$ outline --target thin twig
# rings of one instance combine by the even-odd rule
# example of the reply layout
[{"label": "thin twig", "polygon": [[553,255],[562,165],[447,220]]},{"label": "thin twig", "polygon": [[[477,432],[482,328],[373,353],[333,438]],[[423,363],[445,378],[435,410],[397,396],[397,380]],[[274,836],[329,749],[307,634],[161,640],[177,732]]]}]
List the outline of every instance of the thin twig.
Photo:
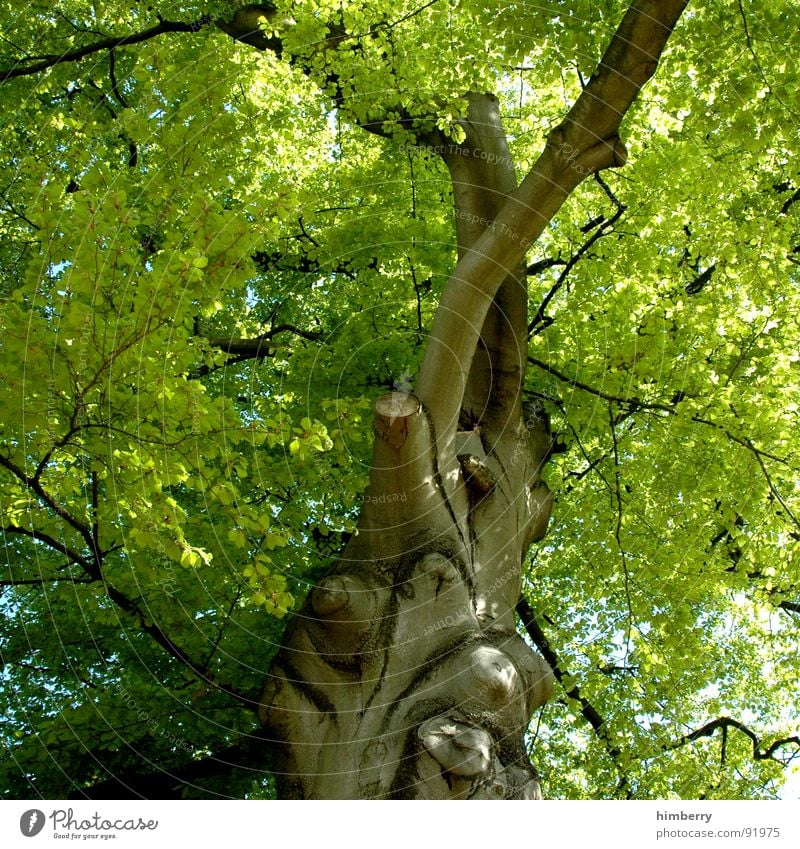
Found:
[{"label": "thin twig", "polygon": [[628,623],[625,652],[625,664],[627,664],[630,649],[633,624],[633,613],[630,589],[630,576],[627,558],[627,554],[622,542],[621,535],[623,512],[620,477],[620,461],[616,431],[616,425],[612,407],[609,402],[609,423],[612,440],[614,465],[614,474],[615,484],[614,497],[616,501],[616,518],[614,535],[620,555],[624,579],[624,587],[628,617]]}]

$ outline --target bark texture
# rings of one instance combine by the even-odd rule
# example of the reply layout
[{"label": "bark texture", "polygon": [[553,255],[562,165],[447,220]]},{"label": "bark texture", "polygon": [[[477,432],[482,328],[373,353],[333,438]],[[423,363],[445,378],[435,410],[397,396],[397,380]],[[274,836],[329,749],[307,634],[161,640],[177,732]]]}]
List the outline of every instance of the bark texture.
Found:
[{"label": "bark texture", "polygon": [[333,571],[312,593],[289,627],[263,692],[261,718],[276,747],[275,772],[284,798],[466,798],[511,799],[538,798],[541,790],[523,741],[532,713],[550,697],[553,678],[551,667],[516,632],[514,610],[519,599],[521,563],[528,548],[545,534],[553,499],[539,476],[551,442],[545,414],[521,403],[527,348],[527,302],[522,262],[528,248],[582,178],[600,169],[624,164],[626,156],[617,132],[625,113],[650,75],[686,2],[645,0],[632,4],[590,82],[563,122],[549,134],[543,153],[531,171],[518,186],[494,96],[470,93],[463,142],[428,136],[442,156],[452,178],[459,260],[444,292],[414,393],[389,393],[374,403],[374,461],[358,528]]},{"label": "bark texture", "polygon": [[[518,595],[521,551],[531,523],[544,527],[549,505],[520,496],[537,477],[537,460],[530,454],[528,434],[521,422],[494,442],[465,433],[454,440],[476,450],[463,455],[467,466],[472,458],[496,483],[490,488],[472,483],[465,475],[452,445],[445,456],[437,448],[429,416],[415,395],[391,392],[376,401],[374,467],[358,531],[346,549],[335,572],[314,589],[274,663],[264,696],[263,720],[282,743],[283,795],[306,798],[535,798],[540,792],[522,741],[532,712],[548,698],[553,678],[549,667],[514,631],[512,613]],[[480,529],[487,520],[489,534],[508,537],[504,545],[489,549],[480,540]],[[510,505],[499,513],[484,504],[498,498]]]}]

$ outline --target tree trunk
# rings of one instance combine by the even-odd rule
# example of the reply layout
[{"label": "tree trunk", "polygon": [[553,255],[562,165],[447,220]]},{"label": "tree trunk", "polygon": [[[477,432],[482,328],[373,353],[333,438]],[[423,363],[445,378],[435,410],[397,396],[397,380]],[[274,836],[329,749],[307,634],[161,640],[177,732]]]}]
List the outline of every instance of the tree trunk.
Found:
[{"label": "tree trunk", "polygon": [[[314,589],[275,659],[264,695],[263,719],[283,745],[276,773],[283,797],[313,798],[535,798],[539,789],[522,741],[531,713],[549,697],[552,679],[550,668],[515,634],[512,611],[518,595],[521,552],[532,525],[541,533],[548,510],[537,501],[519,496],[536,477],[537,459],[531,456],[526,431],[519,420],[502,435],[458,434],[450,446],[437,446],[429,416],[415,395],[392,393],[376,401],[374,465],[359,527],[334,573]],[[479,538],[484,527],[495,537],[507,539],[492,558]],[[479,484],[465,469],[473,461],[485,476]],[[463,439],[469,449],[460,465],[455,448]],[[506,509],[490,506],[501,499]]]},{"label": "tree trunk", "polygon": [[545,534],[552,498],[539,476],[550,442],[546,417],[535,407],[522,408],[521,397],[527,353],[526,287],[522,264],[527,249],[585,175],[626,162],[618,133],[621,120],[655,65],[686,0],[642,0],[632,4],[591,80],[563,122],[552,131],[537,163],[518,187],[494,97],[471,93],[462,144],[427,136],[448,166],[453,185],[459,260],[444,290],[414,394],[392,392],[375,401],[373,463],[358,528],[333,572],[316,587],[290,625],[263,692],[261,718],[276,746],[275,775],[284,798],[474,798],[507,799],[538,798],[541,791],[523,741],[532,713],[547,700],[552,690],[553,670],[516,632],[514,610],[519,598],[521,562],[530,545]]}]

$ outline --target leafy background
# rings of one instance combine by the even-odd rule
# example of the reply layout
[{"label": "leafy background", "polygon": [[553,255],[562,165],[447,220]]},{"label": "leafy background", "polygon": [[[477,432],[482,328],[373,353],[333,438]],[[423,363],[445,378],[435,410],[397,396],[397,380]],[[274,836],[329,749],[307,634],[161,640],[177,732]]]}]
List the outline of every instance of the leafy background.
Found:
[{"label": "leafy background", "polygon": [[[496,91],[514,155],[523,174],[590,73],[626,5],[618,2],[358,3],[320,1],[284,3],[274,21],[291,19],[281,57],[236,43],[209,22],[230,11],[229,3],[71,3],[1,3],[0,69],[20,68],[168,20],[201,25],[6,80],[0,87],[0,321],[4,374],[0,394],[0,512],[5,554],[0,588],[1,788],[8,798],[82,796],[116,778],[139,793],[142,781],[190,797],[268,797],[273,792],[253,707],[287,618],[353,528],[368,468],[371,400],[387,388],[410,385],[455,248],[449,182],[440,161],[391,120],[402,113],[454,133],[467,89]],[[785,48],[797,22],[790,2],[692,4],[625,126],[630,165],[583,184],[530,253],[531,333],[528,391],[544,398],[561,445],[546,474],[557,500],[549,534],[526,564],[525,591],[544,639],[559,661],[559,691],[534,719],[529,741],[548,796],[562,798],[775,798],[799,749],[797,649],[800,606],[798,474],[800,184],[797,71]],[[319,50],[324,24],[337,15],[346,36],[335,51]],[[357,124],[381,120],[397,130],[380,139]],[[229,340],[259,338],[261,349],[239,354]],[[334,103],[330,71],[336,72],[345,98]]]}]

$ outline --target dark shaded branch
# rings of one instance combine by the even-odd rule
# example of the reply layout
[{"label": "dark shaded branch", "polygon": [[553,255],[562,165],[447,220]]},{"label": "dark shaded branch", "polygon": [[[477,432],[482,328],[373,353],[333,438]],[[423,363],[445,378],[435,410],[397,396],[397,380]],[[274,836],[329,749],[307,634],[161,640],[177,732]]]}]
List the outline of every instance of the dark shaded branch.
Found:
[{"label": "dark shaded branch", "polygon": [[552,267],[566,265],[566,261],[559,258],[548,258],[537,261],[527,266],[526,273],[529,276],[535,276]]},{"label": "dark shaded branch", "polygon": [[127,101],[120,88],[116,74],[116,57],[115,50],[112,48],[109,52],[109,74],[113,93],[119,104],[124,108],[129,108],[129,104]]},{"label": "dark shaded branch", "polygon": [[791,207],[797,202],[800,201],[800,187],[794,191],[794,192],[784,203],[781,208],[780,213],[782,215],[786,215]]},{"label": "dark shaded branch", "polygon": [[684,290],[689,295],[694,295],[699,293],[707,285],[716,269],[716,262],[707,268],[694,279],[685,285]]},{"label": "dark shaded branch", "polygon": [[[116,75],[116,54],[114,49],[109,50],[109,73],[113,95],[123,108],[130,108],[127,100],[123,94]],[[128,167],[135,168],[138,164],[138,147],[135,141],[123,132],[120,136],[128,145]]]},{"label": "dark shaded branch", "polygon": [[68,557],[70,561],[82,567],[93,579],[97,579],[95,563],[67,545],[60,542],[47,533],[11,524],[4,526],[0,529],[5,533],[22,535],[43,543],[55,551]]},{"label": "dark shaded branch", "polygon": [[32,75],[60,64],[79,61],[95,53],[144,42],[166,33],[196,33],[212,22],[210,16],[204,16],[193,22],[180,22],[161,20],[157,25],[138,33],[115,37],[110,37],[59,55],[48,55],[38,61],[8,69],[0,69],[0,84],[14,78]]},{"label": "dark shaded branch", "polygon": [[[594,470],[598,476],[602,480],[611,495],[613,495],[613,491],[609,482],[601,470],[600,465],[609,457],[609,453],[602,453],[592,461],[576,430],[570,422],[568,424],[581,453],[587,464],[581,471],[575,471],[573,470],[566,472],[566,476],[575,478],[576,481],[580,481]],[[566,487],[566,492],[571,493],[576,485],[572,483]]]},{"label": "dark shaded branch", "polygon": [[69,442],[82,428],[78,422],[78,418],[81,407],[78,396],[76,398],[76,403],[70,418],[69,426],[63,436],[56,440],[46,452],[38,464],[33,476],[31,480],[39,481],[46,468],[56,451],[66,446]]},{"label": "dark shaded branch", "polygon": [[753,453],[763,473],[768,485],[769,489],[773,496],[783,508],[796,527],[800,530],[800,523],[797,518],[778,492],[766,468],[761,456],[761,452],[756,450],[748,438],[742,441]]},{"label": "dark shaded branch", "polygon": [[786,459],[756,447],[749,439],[738,437],[732,433],[723,426],[717,423],[699,416],[692,416],[690,420],[693,422],[703,424],[714,428],[720,431],[732,441],[741,446],[746,448],[759,458],[764,457],[780,463],[784,465],[788,464]]},{"label": "dark shaded branch", "polygon": [[780,757],[775,757],[776,752],[787,746],[795,746],[800,753],[800,736],[796,735],[775,740],[764,748],[758,736],[748,727],[741,722],[732,718],[724,716],[713,720],[676,740],[663,746],[664,751],[674,750],[704,737],[710,737],[718,730],[725,732],[731,728],[738,730],[751,740],[753,748],[753,759],[758,760],[774,760],[780,763],[785,763]]},{"label": "dark shaded branch", "polygon": [[416,306],[417,332],[421,340],[424,331],[422,313],[422,302],[425,294],[429,293],[433,280],[429,277],[422,281],[418,280],[413,262],[408,257],[408,262],[415,294]]},{"label": "dark shaded branch", "polygon": [[[771,96],[775,96],[775,91],[767,78],[762,65],[754,48],[746,13],[742,4],[742,0],[737,0],[738,8],[742,21],[746,44],[755,66],[761,79]],[[787,105],[781,96],[777,95],[776,99],[784,106]]]},{"label": "dark shaded branch", "polygon": [[436,4],[440,0],[429,0],[426,3],[407,13],[398,19],[385,24],[387,29],[391,29],[418,15],[431,6]]},{"label": "dark shaded branch", "polygon": [[542,301],[528,327],[529,335],[543,331],[553,321],[546,316],[547,308],[553,299],[567,281],[569,275],[576,265],[588,252],[597,241],[613,232],[616,224],[628,208],[619,201],[599,175],[595,173],[595,178],[615,204],[616,210],[612,216],[607,219],[603,216],[590,222],[591,226],[586,232],[600,224],[601,225],[571,257],[564,265],[565,266],[557,279]]},{"label": "dark shaded branch", "polygon": [[594,388],[574,378],[569,377],[552,366],[529,355],[528,362],[547,372],[561,381],[602,399],[635,409],[646,409],[657,410],[672,414],[675,414],[675,407],[656,403],[645,403],[636,398],[626,398],[610,394]]},{"label": "dark shaded branch", "polygon": [[[280,271],[315,274],[326,277],[337,274],[341,274],[351,279],[356,278],[356,272],[350,264],[345,262],[334,265],[323,264],[317,259],[311,258],[306,255],[294,255],[278,251],[259,251],[252,254],[252,259],[258,271],[265,273],[275,270]],[[357,270],[370,269],[378,269],[379,261],[376,257],[372,257],[367,263],[358,263]]]},{"label": "dark shaded branch", "polygon": [[307,331],[290,324],[285,323],[275,326],[263,334],[250,339],[216,337],[208,338],[208,342],[211,346],[236,356],[241,359],[256,358],[267,356],[270,350],[270,343],[274,337],[281,333],[289,333],[312,342],[316,342],[324,339],[324,333],[320,331]]},{"label": "dark shaded branch", "polygon": [[239,602],[243,591],[239,586],[232,600],[226,615],[219,628],[218,632],[210,649],[203,662],[203,668],[208,669],[214,656],[218,650],[228,625]]},{"label": "dark shaded branch", "polygon": [[61,582],[65,582],[75,584],[86,584],[93,583],[94,579],[88,577],[81,578],[63,575],[65,576],[54,576],[45,578],[17,579],[0,580],[0,587],[33,586],[42,586]]},{"label": "dark shaded branch", "polygon": [[124,611],[135,618],[140,629],[150,637],[170,655],[184,665],[200,680],[210,688],[220,691],[232,697],[250,709],[256,711],[259,701],[250,699],[232,688],[213,680],[205,670],[191,660],[187,654],[154,622],[148,622],[144,614],[136,603],[120,591],[103,580],[108,598]]},{"label": "dark shaded branch", "polygon": [[779,603],[778,607],[789,612],[793,613],[800,614],[800,603],[789,602],[784,600]]},{"label": "dark shaded branch", "polygon": [[[525,598],[520,598],[516,608],[522,624],[533,643],[541,653],[552,669],[557,680],[564,686],[566,679],[572,678],[565,670],[557,654],[539,625],[532,609]],[[607,730],[605,719],[597,710],[581,693],[577,683],[567,690],[565,688],[566,695],[579,703],[581,714],[591,726],[607,747],[610,755],[615,759],[620,755],[621,751],[611,740]]]},{"label": "dark shaded branch", "polygon": [[99,541],[99,485],[97,473],[92,470],[91,475],[92,522],[92,536],[93,548],[96,561],[100,563],[102,556]]},{"label": "dark shaded branch", "polygon": [[[266,3],[246,5],[237,10],[229,20],[217,20],[217,25],[234,39],[262,51],[269,50],[329,90],[333,101],[337,107],[346,108],[348,97],[345,93],[340,76],[335,71],[326,69],[320,72],[320,61],[327,53],[336,51],[342,45],[353,51],[359,50],[359,41],[369,33],[350,33],[341,21],[327,20],[325,37],[315,43],[310,55],[285,55],[282,37],[273,33],[270,37],[258,27],[260,17],[273,18],[275,9]],[[400,103],[389,103],[384,114],[392,113],[391,121],[385,117],[356,123],[363,129],[378,136],[390,138],[395,127],[401,127],[413,132],[418,120]],[[399,22],[387,22],[377,26],[390,29]],[[288,26],[292,24],[284,24],[277,27]]]},{"label": "dark shaded branch", "polygon": [[94,549],[92,534],[89,527],[75,519],[67,510],[57,503],[53,497],[45,491],[37,477],[30,477],[20,468],[6,457],[0,454],[0,466],[4,467],[36,494],[38,498],[54,511],[57,515],[79,533],[90,549]]}]

